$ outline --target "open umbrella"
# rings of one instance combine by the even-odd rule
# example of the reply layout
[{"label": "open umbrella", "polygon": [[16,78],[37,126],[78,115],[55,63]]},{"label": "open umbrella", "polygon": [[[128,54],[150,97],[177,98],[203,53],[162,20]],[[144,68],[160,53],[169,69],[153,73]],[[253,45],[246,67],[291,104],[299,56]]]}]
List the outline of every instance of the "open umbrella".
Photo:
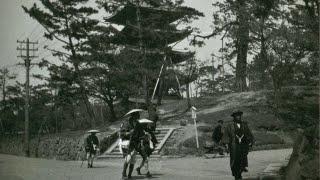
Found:
[{"label": "open umbrella", "polygon": [[153,123],[153,121],[146,119],[141,119],[137,121],[140,123]]},{"label": "open umbrella", "polygon": [[145,110],[142,109],[132,109],[132,110],[128,112],[125,116],[126,116],[135,112],[141,112]]},{"label": "open umbrella", "polygon": [[89,130],[88,133],[99,133],[101,131],[97,130]]}]

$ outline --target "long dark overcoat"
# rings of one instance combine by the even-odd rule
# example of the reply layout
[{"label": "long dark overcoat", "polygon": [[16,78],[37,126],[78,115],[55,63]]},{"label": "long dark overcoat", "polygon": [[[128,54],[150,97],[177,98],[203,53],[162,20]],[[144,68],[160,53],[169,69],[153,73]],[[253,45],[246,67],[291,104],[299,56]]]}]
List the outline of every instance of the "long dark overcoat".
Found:
[{"label": "long dark overcoat", "polygon": [[[246,122],[244,122],[240,123],[240,128],[238,128],[237,123],[233,122],[227,125],[224,129],[223,137],[222,138],[222,142],[229,145],[230,155],[230,164],[232,172],[234,176],[237,170],[238,172],[241,168],[248,167],[248,161],[247,156],[249,149],[249,144],[254,142],[254,137]],[[239,136],[241,139],[241,137],[243,133],[243,136],[240,143]],[[237,138],[236,133],[240,134]]]}]

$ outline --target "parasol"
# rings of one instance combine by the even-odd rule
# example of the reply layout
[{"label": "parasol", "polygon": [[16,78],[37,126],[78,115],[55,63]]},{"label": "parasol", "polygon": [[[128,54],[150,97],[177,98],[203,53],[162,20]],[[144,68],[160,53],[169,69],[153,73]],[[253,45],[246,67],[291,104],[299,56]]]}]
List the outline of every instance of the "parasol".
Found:
[{"label": "parasol", "polygon": [[125,116],[126,116],[135,112],[141,112],[145,110],[142,109],[132,109],[132,110],[128,112]]}]

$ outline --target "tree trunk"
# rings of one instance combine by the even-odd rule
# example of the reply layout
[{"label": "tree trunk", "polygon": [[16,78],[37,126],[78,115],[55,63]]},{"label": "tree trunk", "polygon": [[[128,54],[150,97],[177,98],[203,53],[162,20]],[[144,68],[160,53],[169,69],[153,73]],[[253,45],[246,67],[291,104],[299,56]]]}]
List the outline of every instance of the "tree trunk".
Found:
[{"label": "tree trunk", "polygon": [[108,106],[110,111],[111,118],[111,122],[114,122],[117,118],[115,113],[113,104],[113,100],[109,100],[105,102],[109,105]]},{"label": "tree trunk", "polygon": [[145,102],[146,107],[148,111],[149,119],[154,119],[154,115],[155,116],[151,100],[150,101],[149,92],[148,83],[147,83],[148,81],[147,76],[145,71],[143,74],[143,91]]},{"label": "tree trunk", "polygon": [[123,94],[121,101],[121,105],[124,109],[125,112],[128,112],[129,110],[129,95],[127,94]]},{"label": "tree trunk", "polygon": [[274,88],[274,98],[276,106],[279,106],[280,104],[280,95],[282,86],[280,85],[282,84],[281,79],[280,77],[276,77],[278,76],[274,73],[272,73],[273,84]]},{"label": "tree trunk", "polygon": [[105,99],[110,111],[111,115],[111,119],[113,119],[110,121],[115,121],[117,119],[116,114],[114,110],[114,106],[113,104],[114,98],[112,94],[112,90],[109,87],[111,86],[110,81],[109,79],[108,84],[108,86],[107,91],[105,95]]},{"label": "tree trunk", "polygon": [[181,95],[179,87],[176,88],[176,93],[178,100],[179,100],[183,99],[182,95]]},{"label": "tree trunk", "polygon": [[262,69],[261,70],[261,83],[263,87],[263,89],[267,89],[267,84],[268,86],[267,79],[267,73],[265,72],[269,65],[269,62],[267,56],[266,46],[265,41],[266,41],[264,35],[264,29],[263,29],[265,22],[264,18],[262,18],[261,23],[261,48],[260,55],[261,61],[263,65]]},{"label": "tree trunk", "polygon": [[83,101],[84,101],[85,106],[90,119],[91,125],[91,127],[95,127],[96,125],[95,120],[95,116],[93,111],[91,107],[91,105],[88,99],[88,97],[86,93],[85,88],[83,84],[82,77],[81,77],[79,68],[76,64],[74,67],[75,67],[77,79],[78,79],[78,83],[80,87],[81,96]]},{"label": "tree trunk", "polygon": [[186,85],[186,92],[187,100],[188,108],[189,110],[192,106],[191,105],[190,96],[189,87],[190,89],[189,80]]},{"label": "tree trunk", "polygon": [[[79,67],[77,56],[73,43],[70,33],[68,37],[71,53],[72,53],[71,60],[73,65],[75,69],[77,82],[80,87],[80,91],[82,99],[84,103],[91,122],[91,126],[94,127],[96,126],[95,121],[95,116],[91,107],[91,105],[88,99],[89,99],[85,90],[85,88],[83,84],[83,81]],[[66,18],[66,29],[70,32],[68,21]]]},{"label": "tree trunk", "polygon": [[0,116],[0,122],[1,130],[1,134],[3,134],[4,136],[5,133],[2,121],[2,120]]},{"label": "tree trunk", "polygon": [[3,108],[6,109],[6,88],[5,90],[6,86],[6,71],[4,68],[3,75],[2,90],[2,96],[3,100],[2,98]]},{"label": "tree trunk", "polygon": [[71,110],[72,124],[72,129],[75,130],[76,130],[76,117],[73,105],[71,105]]},{"label": "tree trunk", "polygon": [[142,59],[142,67],[140,66],[142,69],[142,76],[143,92],[146,106],[148,111],[149,117],[151,119],[155,118],[154,117],[153,109],[151,101],[149,96],[149,92],[147,74],[147,67],[145,67],[145,60],[144,45],[142,39],[142,30],[141,23],[140,1],[138,1],[137,4],[136,12],[137,20],[137,25],[139,41],[139,47]]},{"label": "tree trunk", "polygon": [[161,77],[160,79],[158,91],[157,106],[160,106],[162,104],[163,92],[163,78]]},{"label": "tree trunk", "polygon": [[237,37],[237,44],[236,42],[237,50],[236,73],[236,86],[238,90],[238,91],[242,92],[247,90],[246,79],[247,58],[247,54],[249,41],[249,32],[248,21],[246,13],[245,0],[238,0],[240,6],[239,8],[239,12],[238,17],[239,27]]}]

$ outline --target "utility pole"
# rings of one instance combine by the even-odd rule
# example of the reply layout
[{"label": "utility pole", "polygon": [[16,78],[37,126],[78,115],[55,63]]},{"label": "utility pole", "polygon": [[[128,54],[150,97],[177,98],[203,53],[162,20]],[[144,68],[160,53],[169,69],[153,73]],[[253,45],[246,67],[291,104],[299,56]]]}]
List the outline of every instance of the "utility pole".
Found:
[{"label": "utility pole", "polygon": [[[34,57],[34,52],[38,50],[37,47],[35,50],[34,45],[39,43],[37,42],[30,42],[28,38],[27,39],[26,41],[21,41],[17,40],[17,43],[20,43],[20,47],[17,47],[17,50],[20,50],[20,55],[17,57],[21,57],[25,61],[26,73],[26,79],[25,88],[26,92],[25,97],[25,137],[24,142],[25,154],[28,158],[30,155],[30,147],[29,122],[29,96],[30,92],[29,87],[29,81],[30,75],[29,77],[30,67],[30,63],[31,59],[36,57],[35,55]],[[25,55],[23,54],[24,50],[26,52]],[[32,55],[30,55],[30,51],[32,51]],[[32,46],[32,48],[30,48],[30,43]],[[26,45],[25,46],[25,47],[22,46]]]},{"label": "utility pole", "polygon": [[225,72],[224,65],[224,48],[223,50],[224,46],[224,37],[225,35],[221,38],[222,42],[222,68],[223,78],[222,91],[223,95],[225,91],[225,73],[224,70]]},{"label": "utility pole", "polygon": [[214,65],[214,54],[212,54],[212,61],[211,59],[212,65],[212,75],[211,73],[212,77],[212,85],[211,83],[212,92],[214,92],[214,73],[215,75],[214,70],[215,72]]}]

